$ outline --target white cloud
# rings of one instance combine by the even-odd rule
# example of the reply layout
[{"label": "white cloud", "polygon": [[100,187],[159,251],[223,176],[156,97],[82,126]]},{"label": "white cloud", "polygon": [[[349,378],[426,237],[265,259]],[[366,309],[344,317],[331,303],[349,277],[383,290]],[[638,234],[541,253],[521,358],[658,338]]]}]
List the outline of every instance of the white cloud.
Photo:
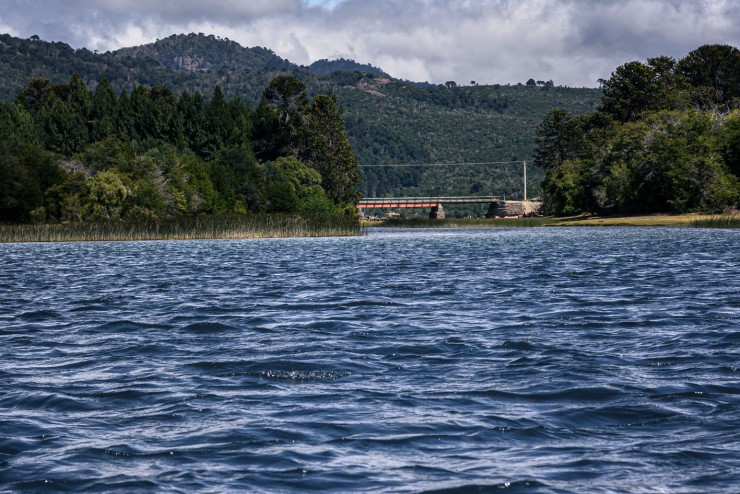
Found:
[{"label": "white cloud", "polygon": [[152,41],[174,33],[201,32],[230,38],[246,46],[264,46],[298,64],[308,64],[319,58],[349,57],[363,63],[372,63],[398,77],[415,80],[493,83],[522,82],[530,78],[554,81],[559,84],[591,86],[626,61],[665,54],[678,58],[704,43],[740,44],[740,4],[731,0],[546,0],[335,0],[183,0],[175,1],[97,0],[0,0],[1,24],[16,27],[5,31],[25,38],[35,33],[47,40],[56,40],[103,51]]}]

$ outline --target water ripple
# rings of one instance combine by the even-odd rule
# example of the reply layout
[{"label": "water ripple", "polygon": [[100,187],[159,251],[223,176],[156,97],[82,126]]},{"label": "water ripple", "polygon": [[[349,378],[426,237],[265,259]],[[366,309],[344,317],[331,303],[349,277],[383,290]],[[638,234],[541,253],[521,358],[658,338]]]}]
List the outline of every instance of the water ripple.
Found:
[{"label": "water ripple", "polygon": [[598,228],[586,229],[379,231],[362,238],[0,245],[0,491],[221,492],[225,491],[520,492],[729,492],[737,486],[740,473],[740,349],[740,236],[731,230]]}]

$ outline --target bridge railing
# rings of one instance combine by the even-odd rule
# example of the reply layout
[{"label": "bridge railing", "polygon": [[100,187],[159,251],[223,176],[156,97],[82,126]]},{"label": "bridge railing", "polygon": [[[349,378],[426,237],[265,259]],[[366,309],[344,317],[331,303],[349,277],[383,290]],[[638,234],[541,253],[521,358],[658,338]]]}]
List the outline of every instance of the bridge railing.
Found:
[{"label": "bridge railing", "polygon": [[362,198],[357,206],[361,207],[365,204],[379,205],[380,204],[393,204],[401,202],[406,203],[436,203],[453,204],[476,203],[488,203],[501,201],[501,196],[442,196],[438,197],[413,197],[391,198]]}]

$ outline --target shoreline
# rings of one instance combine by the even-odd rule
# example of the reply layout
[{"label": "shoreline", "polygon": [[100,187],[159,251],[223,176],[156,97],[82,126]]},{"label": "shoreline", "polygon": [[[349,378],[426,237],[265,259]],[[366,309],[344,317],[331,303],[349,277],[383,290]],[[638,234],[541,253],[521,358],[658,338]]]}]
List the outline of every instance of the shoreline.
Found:
[{"label": "shoreline", "polygon": [[448,218],[435,220],[422,218],[400,219],[395,219],[376,222],[362,222],[362,227],[375,228],[386,228],[390,227],[405,228],[504,228],[527,227],[685,227],[717,227],[736,228],[740,227],[740,213],[726,214],[710,214],[698,213],[676,214],[661,213],[646,215],[616,215],[610,216],[582,215],[570,217],[503,218],[483,219]]},{"label": "shoreline", "polygon": [[142,241],[232,240],[251,239],[318,238],[363,236],[367,229],[398,228],[414,229],[431,228],[526,228],[549,227],[683,227],[706,228],[740,228],[740,213],[717,215],[691,213],[685,214],[621,215],[608,216],[584,215],[569,217],[503,218],[485,219],[450,218],[437,220],[418,218],[352,222],[343,217],[319,218],[292,216],[229,218],[219,222],[212,218],[194,218],[187,221],[176,221],[157,223],[134,223],[116,222],[104,223],[28,224],[14,225],[0,224],[0,243],[111,242]]}]

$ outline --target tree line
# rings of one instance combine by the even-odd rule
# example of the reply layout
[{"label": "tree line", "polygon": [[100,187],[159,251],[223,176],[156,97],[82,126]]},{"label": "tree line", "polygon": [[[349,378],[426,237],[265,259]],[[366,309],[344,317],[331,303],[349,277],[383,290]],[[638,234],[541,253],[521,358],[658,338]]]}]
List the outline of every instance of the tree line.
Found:
[{"label": "tree line", "polygon": [[607,214],[706,211],[721,211],[737,207],[740,194],[740,49],[725,45],[703,45],[678,61],[665,56],[648,59],[646,63],[634,61],[618,67],[608,80],[601,80],[603,95],[597,112],[576,116],[559,108],[546,115],[537,130],[535,163],[546,171],[542,186],[544,207],[551,214],[564,215],[592,212]]},{"label": "tree line", "polygon": [[136,86],[130,93],[124,90],[117,94],[105,78],[91,92],[76,73],[66,84],[54,84],[44,79],[32,79],[18,94],[14,103],[0,105],[0,222],[73,222],[175,218],[185,215],[275,212],[332,213],[354,210],[360,179],[356,158],[348,142],[342,112],[333,93],[308,97],[305,84],[291,76],[278,76],[269,83],[256,110],[236,97],[226,100],[219,86],[206,98],[198,92],[175,95],[168,86]]}]

